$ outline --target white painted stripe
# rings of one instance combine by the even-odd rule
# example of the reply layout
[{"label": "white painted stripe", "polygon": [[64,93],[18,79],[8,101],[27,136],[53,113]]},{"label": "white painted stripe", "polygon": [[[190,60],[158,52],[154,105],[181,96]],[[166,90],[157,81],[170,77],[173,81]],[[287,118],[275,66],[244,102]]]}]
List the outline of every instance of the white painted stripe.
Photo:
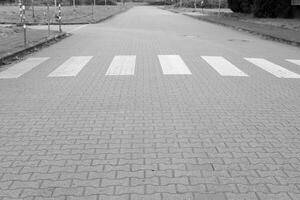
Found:
[{"label": "white painted stripe", "polygon": [[48,75],[48,77],[61,77],[72,76],[76,76],[82,69],[92,58],[92,56],[76,56],[70,58],[61,65],[58,68]]},{"label": "white painted stripe", "polygon": [[125,55],[121,56],[115,56],[110,65],[106,73],[106,75],[134,75],[135,66],[136,60],[136,56],[134,55]]},{"label": "white painted stripe", "polygon": [[179,74],[186,75],[190,75],[192,74],[189,69],[179,55],[158,55],[159,60],[163,71],[163,74],[168,75],[174,75]]},{"label": "white painted stripe", "polygon": [[300,75],[286,69],[269,61],[265,59],[259,58],[244,58],[248,61],[266,71],[274,75],[279,78],[300,78]]},{"label": "white painted stripe", "polygon": [[231,63],[223,57],[215,56],[202,56],[202,58],[222,76],[241,76],[245,77],[249,75],[246,74]]},{"label": "white painted stripe", "polygon": [[17,78],[28,72],[48,59],[50,58],[48,57],[41,57],[37,58],[29,58],[24,61],[21,62],[16,64],[15,65],[0,73],[0,79],[6,79]]},{"label": "white painted stripe", "polygon": [[300,60],[291,59],[287,59],[287,61],[300,66]]}]

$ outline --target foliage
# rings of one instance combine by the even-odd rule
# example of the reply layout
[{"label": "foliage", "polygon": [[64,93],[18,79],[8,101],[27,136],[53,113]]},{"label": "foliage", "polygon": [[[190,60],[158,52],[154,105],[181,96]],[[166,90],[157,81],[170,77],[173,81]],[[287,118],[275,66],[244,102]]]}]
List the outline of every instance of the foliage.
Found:
[{"label": "foliage", "polygon": [[292,17],[292,13],[291,0],[254,0],[254,4],[253,11],[255,16],[258,17],[262,18],[263,17],[268,17],[272,18],[279,17],[289,18]]},{"label": "foliage", "polygon": [[234,12],[246,13],[250,13],[252,9],[253,1],[254,0],[228,0],[228,5],[230,9]]},{"label": "foliage", "polygon": [[[206,8],[217,8],[219,5],[218,1],[216,1],[204,0],[204,2],[203,6]],[[195,1],[193,0],[183,0],[182,3],[182,7],[194,8],[195,7],[194,3]],[[227,6],[227,2],[225,1],[221,1],[221,8],[225,8]],[[201,1],[203,0],[197,0],[196,2],[197,4],[196,3],[197,8],[201,8]],[[173,5],[176,7],[180,7],[180,1],[176,1],[178,2]]]},{"label": "foliage", "polygon": [[[94,2],[94,0],[75,0],[75,4],[78,5],[92,5]],[[95,0],[96,5],[105,5],[105,0]],[[112,0],[106,0],[106,5],[116,5],[116,2]],[[73,0],[69,0],[69,5],[73,5]]]}]

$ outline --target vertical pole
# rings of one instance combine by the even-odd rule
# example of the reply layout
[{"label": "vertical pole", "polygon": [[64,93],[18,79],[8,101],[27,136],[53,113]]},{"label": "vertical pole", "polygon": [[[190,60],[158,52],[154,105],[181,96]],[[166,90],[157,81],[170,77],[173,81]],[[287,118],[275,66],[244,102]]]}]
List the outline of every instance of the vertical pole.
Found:
[{"label": "vertical pole", "polygon": [[49,0],[47,0],[47,17],[48,31],[48,37],[50,37],[50,19],[49,6]]},{"label": "vertical pole", "polygon": [[96,0],[93,0],[92,13],[92,20],[95,21],[94,13],[94,9],[96,4]]},{"label": "vertical pole", "polygon": [[62,16],[61,15],[61,5],[59,2],[59,32],[62,32],[61,25]]},{"label": "vertical pole", "polygon": [[[76,0],[73,0],[73,9],[75,10],[76,5],[74,4],[76,4],[75,1]],[[60,4],[59,3],[59,5],[60,5]]]},{"label": "vertical pole", "polygon": [[180,7],[182,7],[182,0],[180,0]]},{"label": "vertical pole", "polygon": [[219,0],[219,7],[218,16],[220,16],[221,8],[221,0]]},{"label": "vertical pole", "polygon": [[94,4],[92,4],[92,21],[94,21]]},{"label": "vertical pole", "polygon": [[194,7],[196,11],[197,8],[197,0],[194,1]]},{"label": "vertical pole", "polygon": [[32,11],[32,17],[35,18],[34,5],[34,0],[31,1]]},{"label": "vertical pole", "polygon": [[54,0],[55,9],[57,6],[57,0]]},{"label": "vertical pole", "polygon": [[22,4],[21,0],[19,0],[19,14],[20,20],[20,24],[22,24],[23,17],[23,13]]},{"label": "vertical pole", "polygon": [[23,28],[24,32],[24,45],[26,48],[27,44],[27,40],[26,29],[26,24],[25,9],[25,5],[22,5],[22,12],[23,10],[22,15]]}]

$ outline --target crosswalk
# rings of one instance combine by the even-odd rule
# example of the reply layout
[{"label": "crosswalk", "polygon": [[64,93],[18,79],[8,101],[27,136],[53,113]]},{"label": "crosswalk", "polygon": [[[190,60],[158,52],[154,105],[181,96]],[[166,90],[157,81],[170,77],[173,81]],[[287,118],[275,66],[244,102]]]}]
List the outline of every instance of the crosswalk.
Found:
[{"label": "crosswalk", "polygon": [[61,65],[58,68],[48,75],[50,77],[59,77],[72,76],[76,76],[82,69],[92,58],[92,56],[79,56],[77,57],[72,57],[65,62]]},{"label": "crosswalk", "polygon": [[248,61],[259,67],[264,70],[274,75],[279,78],[300,78],[300,75],[290,71],[280,66],[269,61],[265,59],[259,58],[244,58]]},{"label": "crosswalk", "polygon": [[134,75],[135,65],[136,60],[136,56],[132,55],[127,55],[129,56],[115,56],[113,60],[106,73],[106,75]]},{"label": "crosswalk", "polygon": [[43,57],[41,58],[29,58],[26,60],[15,65],[10,68],[7,69],[7,70],[0,73],[0,79],[6,79],[17,78],[28,72],[39,65],[50,58],[46,57]]},{"label": "crosswalk", "polygon": [[203,59],[212,67],[222,76],[249,76],[243,72],[227,60],[226,59],[222,57],[210,56],[202,56]]},{"label": "crosswalk", "polygon": [[[84,67],[86,67],[94,57],[92,56],[73,56],[68,59],[57,67],[47,76],[48,78],[67,77],[76,77]],[[218,75],[226,77],[249,77],[249,75],[240,69],[227,59],[221,56],[199,56],[199,58],[203,59],[207,65],[207,67],[211,67]],[[106,71],[105,76],[133,76],[135,73],[137,55],[116,55],[112,60]],[[161,68],[162,75],[192,75],[192,72],[180,55],[157,55],[156,59],[159,61]],[[251,64],[251,66],[256,67],[278,78],[295,79],[300,79],[300,75],[264,58],[243,58],[243,60]],[[51,60],[49,57],[32,57],[34,58],[29,58],[1,72],[0,73],[0,79],[16,79],[26,74],[46,61]],[[284,62],[291,64],[300,65],[300,60],[294,59],[286,59]]]},{"label": "crosswalk", "polygon": [[163,74],[167,75],[171,75],[182,74],[188,75],[192,74],[189,69],[179,55],[159,55],[158,57],[162,68]]}]

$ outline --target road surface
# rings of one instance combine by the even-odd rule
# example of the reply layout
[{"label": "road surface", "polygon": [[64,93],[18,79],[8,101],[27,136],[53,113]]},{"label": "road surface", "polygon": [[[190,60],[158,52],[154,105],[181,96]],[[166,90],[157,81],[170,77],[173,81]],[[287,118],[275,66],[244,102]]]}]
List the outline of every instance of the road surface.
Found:
[{"label": "road surface", "polygon": [[35,200],[39,199],[122,200],[246,200],[300,200],[300,48],[261,39],[255,36],[152,7],[139,6],[134,8],[103,23],[88,25],[74,31],[72,36],[21,61],[0,70],[0,199],[18,199]]}]

